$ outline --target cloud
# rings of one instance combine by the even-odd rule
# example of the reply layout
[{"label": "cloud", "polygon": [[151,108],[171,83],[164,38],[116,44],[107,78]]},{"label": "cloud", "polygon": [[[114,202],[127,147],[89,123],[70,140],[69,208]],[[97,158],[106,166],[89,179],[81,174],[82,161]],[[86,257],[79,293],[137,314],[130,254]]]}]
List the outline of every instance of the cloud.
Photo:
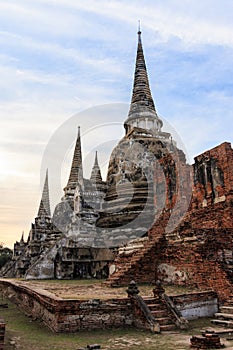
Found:
[{"label": "cloud", "polygon": [[[1,88],[0,105],[0,146],[5,164],[1,172],[4,212],[4,225],[1,229],[3,237],[7,231],[12,243],[33,218],[40,198],[40,176],[43,183],[44,172],[41,162],[46,146],[58,127],[76,113],[90,107],[106,103],[121,102],[126,103],[130,101],[136,49],[137,22],[140,18],[143,35],[143,43],[151,87],[158,112],[168,120],[182,139],[191,157],[226,140],[232,142],[232,103],[233,89],[231,80],[233,51],[232,23],[233,3],[229,1],[206,0],[201,2],[194,0],[123,1],[91,0],[82,1],[64,0],[39,0],[35,2],[13,0],[0,3],[0,43],[1,47],[0,62]],[[112,140],[122,137],[116,130],[98,130],[85,134],[87,118],[83,117],[78,121],[83,131],[83,147],[84,157],[89,165],[85,171],[88,176],[93,159],[93,153],[107,135]],[[123,123],[127,115],[127,107],[123,113],[110,113],[105,115],[106,120]],[[68,155],[64,162],[62,187],[66,181],[67,171],[69,172],[70,163]],[[101,113],[89,120],[95,125],[102,120]],[[70,148],[76,136],[76,125],[70,139]],[[104,151],[99,161],[106,165],[106,155]],[[63,151],[58,147],[57,151]]]},{"label": "cloud", "polygon": [[[223,1],[220,6],[217,1],[206,1],[200,5],[196,4],[196,1],[183,1],[181,5],[179,0],[166,2],[162,1],[144,1],[143,3],[140,1],[129,2],[117,1],[98,1],[90,0],[83,2],[73,2],[70,0],[57,0],[57,6],[62,5],[70,9],[83,11],[96,14],[102,17],[106,16],[116,21],[118,20],[135,26],[137,19],[141,19],[144,28],[148,28],[153,31],[160,33],[160,38],[166,41],[171,37],[178,37],[187,44],[220,44],[228,45],[232,47],[233,43],[232,34],[232,21],[229,14],[232,13],[233,7],[231,3],[227,1]],[[226,16],[228,20],[226,25]]]},{"label": "cloud", "polygon": [[210,149],[219,144],[225,141],[232,142],[232,113],[229,107],[233,98],[221,92],[210,92],[205,95],[200,103],[192,103],[192,100],[183,102],[171,99],[171,104],[175,106],[172,113],[171,111],[169,122],[171,122],[180,136],[187,150],[189,157],[192,162],[194,157],[208,149]]},{"label": "cloud", "polygon": [[131,36],[124,35],[124,30],[121,31],[122,23],[132,33],[133,27],[136,31],[137,20],[141,19],[143,29],[150,33],[150,39],[155,40],[155,33],[160,41],[166,42],[171,38],[178,37],[184,44],[189,45],[209,44],[220,45],[233,46],[232,30],[233,25],[231,15],[233,8],[232,2],[222,0],[221,4],[217,1],[206,0],[200,4],[193,0],[185,1],[158,1],[146,1],[142,2],[137,0],[132,3],[124,1],[111,1],[101,0],[97,2],[93,0],[88,0],[84,2],[74,2],[70,0],[57,0],[56,2],[42,1],[31,3],[21,0],[20,3],[14,1],[10,3],[4,3],[0,4],[3,22],[10,32],[12,29],[12,23],[14,23],[13,30],[26,34],[31,32],[31,36],[35,38],[45,37],[54,40],[58,37],[60,41],[66,37],[70,38],[68,42],[63,42],[64,46],[74,46],[74,40],[87,38],[86,39],[94,41],[101,41],[109,43],[119,44],[119,37],[125,36],[119,45],[123,45],[124,41],[129,44]]}]

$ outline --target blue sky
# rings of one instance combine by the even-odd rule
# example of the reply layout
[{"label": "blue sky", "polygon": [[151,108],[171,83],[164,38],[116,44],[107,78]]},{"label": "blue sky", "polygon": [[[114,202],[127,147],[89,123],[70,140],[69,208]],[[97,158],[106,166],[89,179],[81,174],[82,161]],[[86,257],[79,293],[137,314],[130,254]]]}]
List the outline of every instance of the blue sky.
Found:
[{"label": "blue sky", "polygon": [[[126,104],[130,102],[136,52],[138,19],[141,19],[142,38],[151,88],[158,113],[170,123],[183,141],[190,159],[194,156],[225,141],[232,142],[233,58],[233,2],[228,0],[197,0],[119,1],[89,0],[83,1],[63,0],[38,0],[34,2],[27,0],[0,0],[0,90],[0,140],[1,157],[0,162],[1,196],[0,211],[1,215],[0,232],[0,240],[10,246],[18,238],[24,229],[26,237],[32,220],[35,217],[40,198],[41,182],[41,164],[46,146],[56,130],[74,114],[99,105],[117,103]],[[109,140],[121,138],[123,128],[111,128]],[[126,117],[120,114],[108,117],[110,122],[121,125]],[[83,148],[88,153],[93,144],[86,139]],[[64,183],[68,172],[64,171],[63,181]],[[95,119],[93,125],[99,124]]]}]

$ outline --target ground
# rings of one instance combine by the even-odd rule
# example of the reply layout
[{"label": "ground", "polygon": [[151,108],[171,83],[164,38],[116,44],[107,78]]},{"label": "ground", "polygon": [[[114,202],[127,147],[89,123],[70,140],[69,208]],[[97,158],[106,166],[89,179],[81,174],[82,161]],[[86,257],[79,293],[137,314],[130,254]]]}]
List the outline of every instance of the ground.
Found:
[{"label": "ground", "polygon": [[[81,332],[74,334],[55,334],[48,330],[40,321],[33,321],[29,318],[25,316],[19,311],[15,305],[9,303],[9,308],[0,310],[1,315],[3,316],[7,324],[6,329],[6,337],[4,350],[11,350],[15,349],[28,350],[76,350],[89,344],[100,344],[102,350],[122,350],[126,349],[135,350],[175,350],[186,350],[190,349],[190,337],[195,334],[200,334],[201,330],[206,329],[210,327],[210,319],[203,319],[191,322],[189,331],[174,332],[170,332],[162,334],[152,334],[148,332],[133,329]],[[230,341],[225,338],[221,337],[221,342],[225,345],[227,350],[233,350],[233,340]]]},{"label": "ground", "polygon": [[[21,284],[37,291],[45,291],[54,295],[57,297],[67,299],[101,299],[122,298],[127,297],[126,291],[127,287],[115,288],[111,288],[102,280],[39,280],[29,281],[13,279],[19,284]],[[200,291],[199,289],[195,289],[182,286],[169,286],[165,288],[168,295],[180,294],[189,292]],[[141,296],[153,296],[153,285],[143,285],[138,285],[140,292]]]},{"label": "ground", "polygon": [[[190,337],[193,335],[200,335],[202,330],[214,329],[208,318],[191,321],[189,330],[183,331],[169,332],[162,334],[153,334],[149,332],[128,328],[119,330],[119,329],[100,331],[80,332],[73,334],[55,334],[45,327],[40,321],[31,319],[22,314],[15,305],[2,298],[0,304],[8,303],[9,308],[0,308],[0,314],[4,319],[6,323],[6,333],[4,350],[11,350],[15,349],[28,350],[76,350],[89,344],[100,344],[102,350],[122,350],[126,349],[135,350],[186,350],[190,349]],[[78,299],[85,296],[92,297],[104,296],[108,298],[110,294],[112,297],[121,296],[126,296],[125,288],[108,288],[97,280],[96,283],[88,281],[76,282],[78,281],[19,281],[36,289],[44,289],[61,297],[74,297]],[[221,335],[221,341],[227,350],[233,350],[233,336],[228,335]],[[169,287],[166,292],[174,294],[187,291],[184,287],[176,288]],[[151,293],[152,286],[140,286],[141,294],[144,295]]]}]

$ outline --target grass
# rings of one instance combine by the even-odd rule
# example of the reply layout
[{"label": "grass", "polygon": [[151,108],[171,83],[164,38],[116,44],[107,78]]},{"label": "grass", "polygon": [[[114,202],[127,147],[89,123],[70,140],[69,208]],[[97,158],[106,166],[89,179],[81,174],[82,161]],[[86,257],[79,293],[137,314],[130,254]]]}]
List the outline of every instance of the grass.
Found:
[{"label": "grass", "polygon": [[[55,334],[48,329],[39,321],[34,321],[21,313],[14,304],[8,302],[9,308],[0,310],[0,313],[3,317],[6,323],[6,337],[4,350],[18,349],[27,350],[76,350],[89,344],[100,344],[102,350],[122,350],[126,349],[135,350],[175,350],[186,350],[190,349],[189,340],[192,334],[200,334],[200,329],[207,328],[210,324],[210,319],[201,319],[190,323],[191,328],[186,331],[164,334],[152,334],[149,332],[127,328],[125,329],[103,330],[84,332],[80,332],[73,334]],[[0,302],[6,302],[5,299]],[[232,350],[232,348],[225,347]],[[16,344],[11,344],[13,342]]]},{"label": "grass", "polygon": [[[153,334],[149,332],[129,328],[121,329],[91,331],[87,332],[81,331],[74,334],[55,334],[47,328],[38,320],[35,321],[23,314],[18,310],[16,306],[5,299],[0,299],[0,303],[8,303],[9,309],[0,308],[0,314],[4,319],[6,323],[6,334],[4,350],[20,349],[23,350],[76,350],[87,346],[87,344],[100,344],[102,350],[122,350],[126,349],[135,350],[186,350],[190,349],[190,337],[196,334],[200,334],[201,329],[206,329],[210,327],[210,319],[201,319],[190,322],[190,328],[186,331],[181,331],[163,334]],[[108,296],[108,293],[115,295],[126,296],[126,287],[120,288],[108,288],[102,284],[103,280],[52,280],[40,281],[22,281],[24,285],[33,286],[42,289],[50,290],[55,292],[64,291],[64,293],[61,297],[67,297],[72,294],[77,298],[88,297],[88,293],[92,294],[92,287],[95,293],[98,291],[103,298]],[[166,289],[166,294],[181,294],[195,291],[183,286],[168,287]],[[138,285],[141,295],[148,295],[152,292],[153,286],[145,285]],[[227,349],[232,350],[233,342],[224,340]]]}]

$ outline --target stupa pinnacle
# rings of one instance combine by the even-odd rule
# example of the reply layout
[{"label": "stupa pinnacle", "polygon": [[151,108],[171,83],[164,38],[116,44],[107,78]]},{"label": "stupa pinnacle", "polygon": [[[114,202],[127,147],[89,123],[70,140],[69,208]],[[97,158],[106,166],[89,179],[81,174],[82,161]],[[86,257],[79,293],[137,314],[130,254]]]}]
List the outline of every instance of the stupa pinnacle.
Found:
[{"label": "stupa pinnacle", "polygon": [[43,189],[42,196],[40,203],[39,209],[38,212],[37,217],[51,217],[50,205],[49,196],[48,178],[48,170],[47,170]]},{"label": "stupa pinnacle", "polygon": [[70,174],[69,179],[67,185],[64,190],[66,195],[73,195],[78,183],[83,181],[82,159],[81,141],[80,132],[80,127],[78,127],[78,133],[75,147],[73,157]]},{"label": "stupa pinnacle", "polygon": [[161,120],[158,116],[155,107],[150,88],[149,82],[143,50],[142,44],[140,27],[139,26],[138,37],[138,41],[136,61],[132,97],[128,117],[124,124],[126,130],[126,134],[135,127],[137,127],[153,131],[155,133],[159,133],[163,124]]}]

